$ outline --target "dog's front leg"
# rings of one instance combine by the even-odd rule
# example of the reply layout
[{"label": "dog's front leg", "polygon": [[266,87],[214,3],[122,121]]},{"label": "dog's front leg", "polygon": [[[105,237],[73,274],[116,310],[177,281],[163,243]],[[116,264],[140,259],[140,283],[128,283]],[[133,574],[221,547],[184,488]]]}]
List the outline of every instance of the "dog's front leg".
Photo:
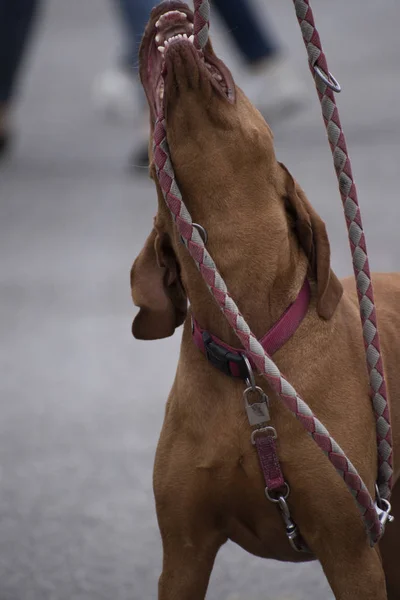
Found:
[{"label": "dog's front leg", "polygon": [[209,517],[212,509],[210,505],[210,514],[206,513],[194,498],[192,505],[182,501],[179,489],[171,489],[172,494],[169,501],[161,503],[157,499],[157,513],[163,545],[163,568],[159,583],[159,600],[204,600],[214,562],[219,549],[226,539],[218,530]]},{"label": "dog's front leg", "polygon": [[380,558],[377,550],[369,548],[363,551],[356,548],[349,555],[344,548],[338,548],[336,554],[327,556],[320,559],[325,573],[335,596],[336,600],[387,600],[386,584],[385,577]]},{"label": "dog's front leg", "polygon": [[223,531],[216,502],[218,497],[208,473],[194,467],[190,460],[191,454],[189,450],[183,450],[183,445],[175,445],[170,438],[165,441],[162,433],[157,453],[154,476],[154,489],[158,522],[163,544],[163,568],[159,583],[159,600],[204,600],[214,562],[219,548],[225,543],[227,538]]},{"label": "dog's front leg", "polygon": [[370,548],[361,520],[354,514],[354,520],[346,518],[345,511],[337,519],[333,518],[324,523],[321,513],[319,522],[313,524],[305,523],[300,528],[310,548],[321,564],[328,581],[337,600],[387,600],[385,576],[379,551],[375,548]]},{"label": "dog's front leg", "polygon": [[206,594],[211,573],[216,555],[221,545],[221,538],[210,532],[200,537],[189,539],[183,531],[167,531],[162,527],[163,549],[163,570],[159,582],[159,600],[204,600]]}]

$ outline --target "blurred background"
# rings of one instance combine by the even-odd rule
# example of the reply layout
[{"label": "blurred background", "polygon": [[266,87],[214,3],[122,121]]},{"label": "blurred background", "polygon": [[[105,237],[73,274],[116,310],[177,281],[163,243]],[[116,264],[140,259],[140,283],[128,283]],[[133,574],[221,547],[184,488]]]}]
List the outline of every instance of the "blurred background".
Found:
[{"label": "blurred background", "polygon": [[[137,114],[138,91],[115,68],[125,50],[120,17],[111,0],[50,0],[43,2],[35,22],[11,111],[0,104],[0,280],[0,600],[136,600],[155,597],[162,556],[152,493],[152,465],[166,398],[175,373],[181,333],[166,341],[147,343],[132,340],[130,329],[134,311],[130,301],[129,270],[150,229],[157,205],[153,185],[148,179],[142,151],[148,121]],[[399,0],[314,0],[313,7],[331,70],[344,87],[338,99],[358,187],[373,270],[400,270],[398,175],[400,156],[398,101],[400,94]],[[290,63],[292,77],[286,78],[301,102],[291,114],[272,118],[278,158],[287,164],[328,226],[333,254],[333,267],[341,277],[352,272],[342,208],[319,107],[291,0],[258,0],[259,20],[273,31]],[[296,566],[258,560],[229,543],[218,556],[208,595],[209,600],[303,600],[333,598],[318,565]],[[246,81],[246,67],[224,25],[214,16],[211,22],[217,49],[241,81]]]}]

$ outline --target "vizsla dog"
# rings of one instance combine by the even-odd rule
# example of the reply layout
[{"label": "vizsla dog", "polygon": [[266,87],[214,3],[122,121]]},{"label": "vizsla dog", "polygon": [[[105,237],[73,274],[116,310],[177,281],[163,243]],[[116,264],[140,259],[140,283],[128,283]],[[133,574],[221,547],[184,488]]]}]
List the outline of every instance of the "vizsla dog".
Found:
[{"label": "vizsla dog", "polygon": [[[376,429],[370,398],[356,293],[352,278],[340,282],[330,268],[330,250],[326,227],[288,171],[275,157],[271,129],[234,82],[226,66],[215,56],[209,41],[203,53],[192,45],[193,14],[185,4],[169,0],[153,10],[141,47],[141,76],[150,107],[152,126],[162,102],[165,108],[168,141],[176,177],[189,212],[208,234],[207,246],[244,317],[257,337],[261,338],[277,323],[308,280],[309,300],[301,322],[286,342],[274,350],[274,360],[347,454],[359,472],[373,497],[377,471]],[[254,555],[285,561],[319,560],[337,600],[394,600],[400,598],[400,570],[396,566],[400,549],[398,521],[388,526],[380,548],[371,548],[353,497],[329,461],[260,376],[255,379],[268,396],[271,422],[278,434],[277,447],[282,470],[291,490],[287,505],[311,554],[298,553],[289,545],[277,506],[266,499],[264,483],[243,402],[244,380],[221,371],[200,350],[193,337],[192,324],[204,342],[204,331],[231,347],[240,349],[240,344],[218,308],[180,237],[166,205],[152,164],[151,171],[158,193],[158,212],[151,232],[131,271],[133,302],[140,308],[132,327],[134,337],[147,340],[168,337],[183,323],[183,339],[176,377],[169,396],[155,463],[154,490],[164,552],[163,569],[159,584],[159,600],[204,600],[217,551],[229,538]],[[400,452],[400,343],[400,275],[382,274],[374,277],[386,373],[391,403],[395,459]],[[394,514],[400,507],[400,483],[393,489]],[[395,482],[400,475],[399,466],[395,464]],[[165,86],[160,72],[166,72]]]}]

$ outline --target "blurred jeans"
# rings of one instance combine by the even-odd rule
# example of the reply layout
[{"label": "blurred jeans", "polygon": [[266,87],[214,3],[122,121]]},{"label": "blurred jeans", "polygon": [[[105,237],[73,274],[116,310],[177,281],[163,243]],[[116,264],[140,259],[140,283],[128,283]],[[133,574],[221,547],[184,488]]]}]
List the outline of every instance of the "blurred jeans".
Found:
[{"label": "blurred jeans", "polygon": [[[274,56],[279,50],[278,44],[269,28],[261,27],[257,13],[249,0],[213,0],[212,6],[216,8],[243,57],[248,64],[254,64],[261,60]],[[152,8],[156,4],[155,0],[116,0],[128,37],[127,50],[124,62],[136,70],[138,65],[138,52],[142,36]]]},{"label": "blurred jeans", "polygon": [[141,40],[152,9],[157,4],[157,0],[114,0],[121,18],[126,34],[125,53],[124,51],[123,61],[126,66],[134,69],[137,73],[139,62],[138,57]]},{"label": "blurred jeans", "polygon": [[39,6],[40,0],[0,0],[0,104],[6,104],[10,102],[15,91],[16,81],[18,73],[25,51],[34,20],[36,14]]}]

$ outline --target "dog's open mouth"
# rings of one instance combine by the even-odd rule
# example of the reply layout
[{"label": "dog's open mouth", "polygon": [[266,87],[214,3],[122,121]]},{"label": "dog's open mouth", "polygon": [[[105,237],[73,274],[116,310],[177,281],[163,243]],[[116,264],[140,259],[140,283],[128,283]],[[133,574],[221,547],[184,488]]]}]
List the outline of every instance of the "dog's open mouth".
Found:
[{"label": "dog's open mouth", "polygon": [[184,56],[186,62],[191,61],[191,67],[198,70],[200,77],[207,78],[217,92],[230,101],[234,99],[234,83],[230,73],[223,63],[215,55],[209,42],[204,50],[197,50],[194,45],[194,33],[193,14],[187,6],[179,2],[168,2],[154,10],[142,44],[141,55],[141,75],[143,84],[153,112],[153,117],[157,116],[163,106],[164,96],[169,92],[164,87],[164,71],[168,65],[168,61],[177,55]]}]

